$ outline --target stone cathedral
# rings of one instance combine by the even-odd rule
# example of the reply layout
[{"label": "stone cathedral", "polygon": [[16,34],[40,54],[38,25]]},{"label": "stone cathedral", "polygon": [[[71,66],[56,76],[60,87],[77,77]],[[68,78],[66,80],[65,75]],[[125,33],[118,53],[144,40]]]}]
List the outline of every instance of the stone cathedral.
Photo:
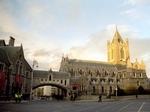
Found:
[{"label": "stone cathedral", "polygon": [[108,62],[100,61],[92,60],[94,61],[89,60],[71,59],[67,56],[62,56],[62,58],[59,71],[69,72],[70,74],[70,83],[73,84],[77,84],[77,91],[81,92],[83,94],[113,94],[113,92],[119,88],[124,89],[125,89],[130,86],[138,87],[141,86],[145,89],[148,89],[148,78],[146,74],[146,67],[143,61],[139,62],[138,62],[136,58],[135,62],[131,62],[130,59],[129,41],[127,37],[125,42],[119,33],[117,28],[116,27],[116,31],[113,37],[112,41],[108,41],[107,44],[107,52]]}]

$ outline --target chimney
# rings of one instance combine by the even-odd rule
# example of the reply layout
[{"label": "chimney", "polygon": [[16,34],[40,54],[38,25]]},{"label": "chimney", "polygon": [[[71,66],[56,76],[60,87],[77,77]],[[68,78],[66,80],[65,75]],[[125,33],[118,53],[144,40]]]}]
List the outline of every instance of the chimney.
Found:
[{"label": "chimney", "polygon": [[15,40],[12,36],[10,36],[9,45],[10,46],[14,46]]}]

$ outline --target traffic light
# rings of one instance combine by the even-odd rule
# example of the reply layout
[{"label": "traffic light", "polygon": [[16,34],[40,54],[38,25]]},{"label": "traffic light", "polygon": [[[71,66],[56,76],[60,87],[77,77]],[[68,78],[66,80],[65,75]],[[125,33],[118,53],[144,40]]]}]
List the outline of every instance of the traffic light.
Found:
[{"label": "traffic light", "polygon": [[72,84],[72,89],[75,90],[76,90],[77,86],[77,84]]}]

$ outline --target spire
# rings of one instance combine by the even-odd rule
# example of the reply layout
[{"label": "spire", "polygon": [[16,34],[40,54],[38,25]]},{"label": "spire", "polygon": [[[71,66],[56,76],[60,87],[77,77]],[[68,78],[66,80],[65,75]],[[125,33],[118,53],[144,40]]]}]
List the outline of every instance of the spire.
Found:
[{"label": "spire", "polygon": [[130,59],[128,59],[127,62],[127,67],[130,68],[132,67],[132,65],[130,61]]},{"label": "spire", "polygon": [[113,38],[112,43],[114,43],[116,41],[120,43],[124,43],[124,42],[118,31],[117,26],[116,24],[116,31]]},{"label": "spire", "polygon": [[140,66],[141,64],[141,69],[145,69],[146,67],[144,62],[142,58],[141,62]]},{"label": "spire", "polygon": [[145,64],[143,60],[143,58],[141,61],[141,65],[144,66],[145,66]]}]

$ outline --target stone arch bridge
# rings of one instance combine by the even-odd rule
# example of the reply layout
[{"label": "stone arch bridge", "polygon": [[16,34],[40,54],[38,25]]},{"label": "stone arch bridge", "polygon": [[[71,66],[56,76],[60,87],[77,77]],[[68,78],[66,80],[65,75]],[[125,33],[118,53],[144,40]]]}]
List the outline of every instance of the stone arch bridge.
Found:
[{"label": "stone arch bridge", "polygon": [[[50,70],[48,71],[38,70],[34,70],[33,73],[33,88],[32,88],[33,90],[39,87],[44,86],[50,86],[55,87],[56,91],[55,92],[59,95],[61,95],[66,96],[68,91],[70,90],[70,80],[69,76],[70,77],[68,73],[66,72],[54,71]],[[50,91],[52,91],[51,89]]]}]

